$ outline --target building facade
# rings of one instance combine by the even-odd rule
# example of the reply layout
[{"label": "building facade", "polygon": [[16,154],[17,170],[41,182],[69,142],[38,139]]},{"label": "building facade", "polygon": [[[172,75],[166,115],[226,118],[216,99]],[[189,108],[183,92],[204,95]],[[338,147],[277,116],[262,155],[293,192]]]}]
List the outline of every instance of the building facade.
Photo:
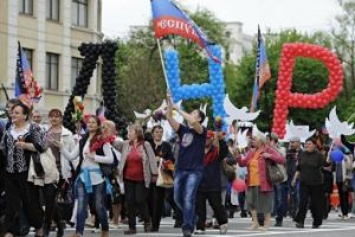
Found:
[{"label": "building facade", "polygon": [[237,21],[235,22],[225,22],[226,30],[225,35],[228,41],[229,49],[227,49],[226,54],[228,54],[228,57],[227,57],[230,62],[234,64],[238,64],[241,58],[252,51],[253,43],[253,36],[248,35],[243,32],[243,23]]},{"label": "building facade", "polygon": [[[0,7],[0,80],[6,87],[10,97],[14,96],[14,82],[16,74],[16,63],[19,41],[25,52],[34,76],[44,89],[44,94],[39,104],[35,104],[35,108],[45,113],[52,108],[64,109],[67,104],[77,76],[81,68],[83,60],[77,47],[84,43],[98,43],[102,42],[103,36],[101,29],[102,0],[0,0]],[[100,63],[94,73],[87,95],[85,97],[85,106],[87,111],[94,111],[99,105],[101,91],[100,80]],[[4,106],[6,100],[3,90],[0,93],[0,106]]]}]

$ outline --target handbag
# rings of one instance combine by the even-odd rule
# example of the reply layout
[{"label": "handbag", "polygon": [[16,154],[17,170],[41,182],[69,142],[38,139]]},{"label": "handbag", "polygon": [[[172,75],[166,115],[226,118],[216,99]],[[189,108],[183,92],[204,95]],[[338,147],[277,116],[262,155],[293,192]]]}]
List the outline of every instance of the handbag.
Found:
[{"label": "handbag", "polygon": [[40,159],[43,169],[44,167],[45,175],[44,174],[45,181],[44,179],[45,184],[56,182],[60,181],[59,180],[59,173],[56,162],[56,159],[52,152],[53,151],[49,148],[47,148],[44,152],[40,153]]},{"label": "handbag", "polygon": [[31,157],[33,164],[34,170],[35,172],[37,177],[44,177],[45,173],[42,163],[41,164],[40,153],[38,152],[32,152]]},{"label": "handbag", "polygon": [[64,182],[59,188],[56,195],[55,200],[58,210],[61,213],[63,220],[69,221],[71,218],[73,210],[74,204],[74,192],[73,188],[74,184],[68,182]]},{"label": "handbag", "polygon": [[272,161],[267,160],[266,163],[266,170],[267,178],[271,184],[278,184],[286,181],[287,179],[287,175],[285,167],[281,164],[278,164]]},{"label": "handbag", "polygon": [[[50,148],[48,148],[43,152],[41,153],[36,153],[36,155],[31,157],[33,158],[30,161],[28,173],[28,181],[33,183],[36,185],[42,186],[45,184],[57,183],[59,179],[59,172],[56,163],[56,159],[53,154]],[[35,160],[39,158],[39,163],[36,164]],[[39,169],[40,169],[40,173],[36,170],[36,166],[38,170]],[[41,174],[41,176],[38,175]]]},{"label": "handbag", "polygon": [[164,170],[163,163],[163,159],[161,158],[159,162],[158,173],[157,181],[156,182],[156,186],[161,187],[168,188],[172,188],[174,184],[174,182],[172,174],[168,171]]},{"label": "handbag", "polygon": [[[41,153],[37,151],[35,152],[31,152],[31,159],[33,163],[34,171],[37,177],[42,178],[40,177],[44,177],[45,173],[44,167],[43,166],[41,162],[40,154]],[[33,140],[34,126],[34,125],[32,122],[29,129],[29,134],[31,142]]]},{"label": "handbag", "polygon": [[342,191],[345,192],[352,192],[354,191],[352,186],[351,184],[351,180],[347,179],[343,182],[343,184]]},{"label": "handbag", "polygon": [[229,180],[234,180],[236,177],[236,169],[234,165],[231,165],[227,163],[226,159],[224,159],[222,165],[223,171],[225,175],[226,175]]}]

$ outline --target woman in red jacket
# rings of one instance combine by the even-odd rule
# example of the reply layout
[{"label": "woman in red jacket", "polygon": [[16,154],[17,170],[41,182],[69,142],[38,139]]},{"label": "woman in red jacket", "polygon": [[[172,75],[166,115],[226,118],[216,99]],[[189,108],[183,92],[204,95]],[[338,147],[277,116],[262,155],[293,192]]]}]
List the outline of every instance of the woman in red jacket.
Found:
[{"label": "woman in red jacket", "polygon": [[251,149],[244,157],[238,156],[237,159],[238,164],[242,167],[246,166],[248,171],[246,181],[247,186],[246,195],[246,201],[252,216],[252,225],[250,228],[253,230],[257,230],[259,226],[257,218],[257,213],[263,213],[265,218],[263,230],[268,230],[270,223],[272,206],[273,190],[273,186],[267,178],[266,171],[266,160],[269,159],[276,163],[283,164],[285,161],[284,157],[274,149],[266,144],[266,137],[262,132],[253,132],[251,147]]}]

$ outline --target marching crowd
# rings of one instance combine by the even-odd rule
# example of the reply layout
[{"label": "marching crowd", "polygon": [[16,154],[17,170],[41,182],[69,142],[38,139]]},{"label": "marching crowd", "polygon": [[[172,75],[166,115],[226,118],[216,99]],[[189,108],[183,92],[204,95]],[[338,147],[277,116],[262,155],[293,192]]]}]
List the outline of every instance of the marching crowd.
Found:
[{"label": "marching crowd", "polygon": [[[63,114],[60,109],[51,109],[48,114],[49,126],[41,125],[41,113],[33,111],[18,99],[12,99],[7,102],[6,110],[8,119],[1,121],[0,164],[0,233],[4,237],[25,236],[32,226],[37,237],[48,236],[55,228],[57,237],[63,236],[66,225],[75,225],[74,237],[83,236],[86,224],[94,217],[93,224],[95,228],[101,227],[101,237],[108,237],[110,228],[119,228],[122,223],[129,224],[123,234],[128,235],[137,234],[137,220],[143,222],[144,232],[159,232],[161,219],[170,207],[173,211],[175,220],[174,227],[182,229],[183,236],[187,237],[196,234],[204,234],[212,217],[216,220],[215,226],[224,235],[228,229],[228,219],[233,217],[237,205],[242,217],[251,216],[251,230],[267,231],[271,224],[271,216],[275,216],[275,226],[282,226],[285,216],[292,216],[297,228],[303,228],[307,211],[311,210],[314,228],[319,228],[330,211],[330,198],[334,182],[338,189],[342,219],[348,219],[352,206],[349,197],[354,189],[353,156],[354,146],[343,137],[328,148],[319,136],[309,137],[303,145],[299,137],[291,137],[287,148],[281,145],[276,134],[265,134],[255,129],[250,130],[249,146],[244,149],[237,149],[236,139],[226,139],[226,135],[217,129],[207,130],[202,124],[206,115],[198,109],[188,113],[173,104],[168,93],[166,113],[166,118],[176,135],[169,141],[163,141],[163,127],[158,124],[148,131],[137,122],[128,126],[127,137],[120,138],[117,134],[115,123],[97,115],[89,115],[74,134],[62,125]],[[341,151],[342,158],[336,163],[328,155],[335,149]],[[284,173],[281,181],[274,181],[272,167],[277,168]],[[245,188],[235,191],[234,180],[245,180]],[[183,124],[174,120],[173,109],[181,114],[185,120]]]}]

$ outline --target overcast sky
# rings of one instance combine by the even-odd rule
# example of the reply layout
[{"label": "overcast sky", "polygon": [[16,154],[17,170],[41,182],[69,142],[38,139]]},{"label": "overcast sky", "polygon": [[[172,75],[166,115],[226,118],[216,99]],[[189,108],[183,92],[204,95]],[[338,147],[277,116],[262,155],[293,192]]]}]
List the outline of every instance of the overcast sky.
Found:
[{"label": "overcast sky", "polygon": [[[205,8],[213,12],[217,18],[223,21],[241,21],[244,25],[244,32],[248,34],[255,34],[257,30],[257,25],[260,24],[261,30],[264,31],[269,28],[273,31],[278,31],[284,28],[295,28],[303,31],[328,30],[334,20],[334,16],[340,13],[341,11],[336,0],[177,0],[177,2],[193,12],[200,8]],[[150,4],[150,0],[103,0],[103,32],[109,37],[126,37],[129,31],[129,26],[134,25],[147,25],[152,16]]]}]

